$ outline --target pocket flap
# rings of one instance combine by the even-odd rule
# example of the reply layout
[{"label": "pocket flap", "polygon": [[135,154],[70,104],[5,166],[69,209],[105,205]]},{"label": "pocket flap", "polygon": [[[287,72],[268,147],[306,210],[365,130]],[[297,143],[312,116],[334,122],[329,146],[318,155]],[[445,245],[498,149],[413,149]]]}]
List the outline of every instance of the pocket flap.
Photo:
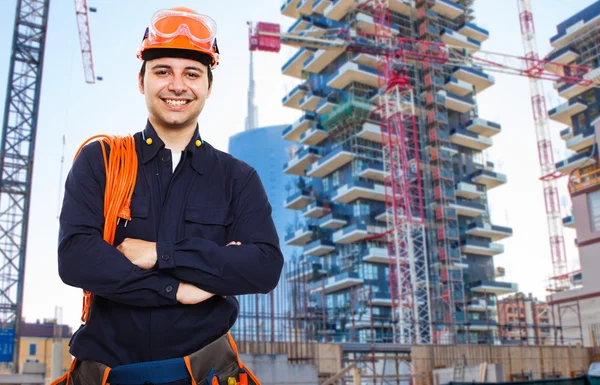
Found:
[{"label": "pocket flap", "polygon": [[133,196],[131,201],[130,208],[130,212],[132,217],[143,218],[147,218],[149,210],[150,202],[149,198],[137,196]]},{"label": "pocket flap", "polygon": [[189,221],[202,224],[219,225],[230,225],[233,221],[233,215],[228,206],[221,206],[198,204],[189,204],[186,206],[185,219]]}]

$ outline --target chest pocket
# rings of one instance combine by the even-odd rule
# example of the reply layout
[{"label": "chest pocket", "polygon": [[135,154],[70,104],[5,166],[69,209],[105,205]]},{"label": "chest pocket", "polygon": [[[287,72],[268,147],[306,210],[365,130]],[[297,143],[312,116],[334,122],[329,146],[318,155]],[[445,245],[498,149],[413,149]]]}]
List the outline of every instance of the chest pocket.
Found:
[{"label": "chest pocket", "polygon": [[130,207],[131,221],[127,222],[121,219],[119,222],[115,236],[115,245],[119,244],[126,238],[131,238],[149,240],[154,240],[153,233],[153,226],[149,223],[150,199],[146,197],[133,195]]},{"label": "chest pocket", "polygon": [[234,221],[233,214],[228,206],[221,206],[198,204],[187,204],[185,214],[185,226],[184,224],[185,237],[197,237],[209,240],[214,242],[223,247],[227,238],[227,227]]}]

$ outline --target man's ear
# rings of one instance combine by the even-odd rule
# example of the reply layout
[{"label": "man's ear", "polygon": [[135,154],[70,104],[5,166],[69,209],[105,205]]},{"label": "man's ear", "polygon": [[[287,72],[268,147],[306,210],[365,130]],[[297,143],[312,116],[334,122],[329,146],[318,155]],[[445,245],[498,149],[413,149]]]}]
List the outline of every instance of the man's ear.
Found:
[{"label": "man's ear", "polygon": [[144,94],[144,89],[143,78],[141,73],[138,73],[138,87],[141,94]]}]

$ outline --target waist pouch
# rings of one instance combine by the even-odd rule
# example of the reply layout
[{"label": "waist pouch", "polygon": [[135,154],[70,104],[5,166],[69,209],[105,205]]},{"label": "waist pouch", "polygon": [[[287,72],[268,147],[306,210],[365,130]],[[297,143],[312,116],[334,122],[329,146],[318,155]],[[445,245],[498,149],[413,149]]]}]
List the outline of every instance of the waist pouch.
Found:
[{"label": "waist pouch", "polygon": [[133,385],[148,382],[158,383],[162,380],[171,381],[184,375],[183,370],[184,365],[191,385],[231,385],[234,377],[236,385],[261,385],[255,375],[242,363],[235,343],[231,335],[228,333],[201,349],[182,358],[183,362],[177,359],[166,360],[153,363],[144,363],[122,366],[115,370],[114,376],[111,376],[111,368],[97,361],[87,360],[81,361],[74,359],[67,373],[52,382],[51,385],[105,385],[110,384],[109,379],[115,376],[116,383],[123,382]]}]

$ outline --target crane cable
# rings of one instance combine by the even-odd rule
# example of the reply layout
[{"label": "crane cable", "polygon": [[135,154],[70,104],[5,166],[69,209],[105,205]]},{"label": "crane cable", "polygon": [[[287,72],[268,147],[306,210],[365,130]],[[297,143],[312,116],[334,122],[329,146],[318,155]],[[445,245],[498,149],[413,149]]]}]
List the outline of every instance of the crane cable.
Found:
[{"label": "crane cable", "polygon": [[[108,244],[113,245],[116,231],[120,219],[131,221],[130,204],[137,177],[138,162],[134,139],[131,135],[123,137],[100,134],[90,138],[81,145],[74,158],[75,160],[86,144],[97,139],[100,139],[106,175],[106,182],[104,194],[104,219],[103,238]],[[81,322],[86,323],[89,319],[91,304],[94,294],[83,289],[83,304]],[[110,147],[110,155],[108,160],[105,145]]]}]

